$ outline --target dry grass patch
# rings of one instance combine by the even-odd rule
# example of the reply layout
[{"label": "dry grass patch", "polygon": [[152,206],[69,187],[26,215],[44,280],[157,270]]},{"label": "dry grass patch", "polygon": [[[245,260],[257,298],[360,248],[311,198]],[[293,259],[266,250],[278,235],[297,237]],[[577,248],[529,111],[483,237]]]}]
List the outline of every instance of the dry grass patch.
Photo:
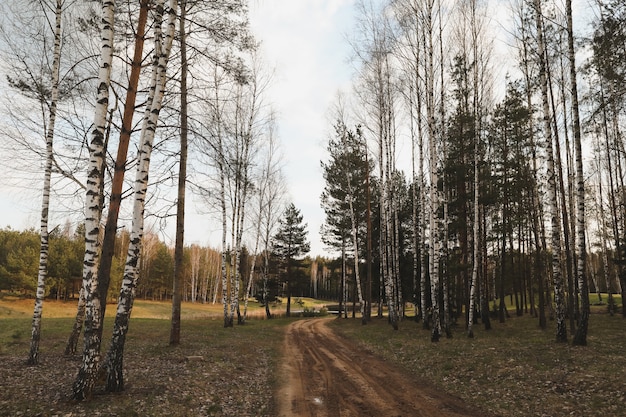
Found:
[{"label": "dry grass patch", "polygon": [[[125,371],[126,389],[122,393],[108,394],[98,391],[90,401],[79,403],[69,401],[71,386],[80,363],[80,357],[63,357],[63,351],[72,323],[71,319],[44,319],[40,366],[30,367],[25,366],[30,338],[30,319],[0,319],[0,366],[2,377],[0,381],[0,416],[68,415],[79,416],[115,415],[120,416],[272,416],[274,408],[272,395],[276,381],[275,370],[286,320],[251,320],[245,326],[223,329],[221,320],[183,320],[182,325],[181,346],[169,347],[169,320],[132,319],[125,350]],[[111,320],[107,320],[105,328],[110,336]],[[109,336],[105,334],[103,350],[107,348]]]}]

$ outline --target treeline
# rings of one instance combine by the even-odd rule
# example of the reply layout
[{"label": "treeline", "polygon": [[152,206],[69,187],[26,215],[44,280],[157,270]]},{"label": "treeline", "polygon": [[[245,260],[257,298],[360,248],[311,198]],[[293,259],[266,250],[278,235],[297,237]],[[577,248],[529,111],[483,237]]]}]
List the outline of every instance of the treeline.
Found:
[{"label": "treeline", "polygon": [[[375,299],[385,300],[391,324],[397,328],[407,301],[413,301],[433,341],[451,333],[451,326],[464,312],[467,336],[473,336],[472,326],[479,318],[489,329],[491,311],[502,322],[509,315],[504,299],[509,295],[518,314],[533,313],[545,329],[548,317],[555,317],[556,341],[586,344],[590,308],[589,291],[607,291],[611,314],[615,311],[612,295],[626,291],[624,184],[626,162],[623,139],[625,62],[623,52],[626,10],[620,1],[594,3],[596,14],[589,21],[592,33],[584,36],[572,15],[572,2],[517,1],[507,13],[508,50],[495,59],[493,36],[503,30],[492,22],[492,3],[403,0],[385,2],[357,1],[357,25],[352,42],[358,67],[352,90],[336,102],[334,134],[328,142],[328,161],[322,163],[326,185],[321,201],[326,213],[325,240],[343,254],[344,264],[353,264],[351,275],[365,319]],[[500,68],[507,70],[506,80],[498,76]],[[400,158],[411,170],[400,171]]]},{"label": "treeline", "polygon": [[[56,227],[50,233],[50,245],[45,296],[50,299],[65,300],[78,300],[82,279],[82,265],[84,253],[84,229],[81,224],[73,231],[69,223],[61,227]],[[36,279],[39,256],[39,233],[32,229],[21,231],[6,228],[0,230],[0,291],[26,297],[34,297],[37,285]],[[214,248],[194,244],[184,248],[184,278],[182,292],[183,301],[203,303],[222,303],[221,252]],[[144,238],[136,297],[144,299],[170,301],[172,297],[174,262],[173,248],[161,241],[156,234],[148,233]],[[341,262],[320,257],[314,258],[307,257],[303,259],[300,273],[296,275],[292,288],[295,296],[335,300],[339,298],[341,281]],[[117,235],[108,302],[116,302],[123,275],[124,256],[128,247],[129,233],[123,228]],[[280,259],[273,253],[270,260],[269,300],[285,296],[282,284],[286,278],[280,274]],[[239,276],[246,280],[241,283],[239,298],[243,298],[252,265],[252,256],[245,246],[242,251]],[[251,295],[262,299],[262,285],[260,263],[256,262]]]}]

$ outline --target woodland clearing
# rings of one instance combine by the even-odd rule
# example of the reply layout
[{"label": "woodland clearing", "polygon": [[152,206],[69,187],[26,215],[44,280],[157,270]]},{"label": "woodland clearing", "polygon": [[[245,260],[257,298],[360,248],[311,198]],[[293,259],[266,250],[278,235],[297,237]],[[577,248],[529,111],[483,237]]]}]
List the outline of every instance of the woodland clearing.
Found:
[{"label": "woodland clearing", "polygon": [[[280,390],[294,373],[285,374],[282,353],[295,354],[289,348],[306,345],[306,340],[289,330],[308,321],[299,319],[249,320],[246,325],[224,330],[219,315],[209,314],[197,319],[194,306],[184,303],[183,312],[194,312],[191,318],[184,316],[180,346],[168,347],[169,320],[141,318],[142,302],[138,301],[137,316],[132,320],[125,351],[126,391],[116,394],[96,393],[89,402],[74,403],[67,401],[80,357],[63,357],[63,352],[73,319],[49,317],[58,309],[65,310],[54,302],[45,304],[40,365],[31,368],[25,365],[29,342],[30,319],[13,308],[15,301],[0,300],[0,416],[164,415],[177,416],[281,416],[281,404],[287,404]],[[357,319],[322,319],[323,325],[315,330],[331,329],[338,335],[325,347],[336,359],[342,355],[367,368],[372,358],[382,358],[395,373],[394,377],[377,374],[381,384],[401,392],[409,387],[421,386],[433,393],[452,399],[452,404],[460,404],[456,415],[531,416],[590,416],[623,415],[626,409],[626,382],[623,376],[625,354],[624,319],[594,312],[591,319],[588,347],[579,347],[555,343],[552,329],[541,331],[532,317],[515,317],[502,324],[494,321],[492,330],[485,331],[477,325],[474,339],[466,339],[460,327],[454,330],[454,338],[431,344],[428,332],[409,319],[402,320],[399,331],[394,331],[384,320],[376,319],[364,327]],[[169,303],[150,304],[152,311],[167,310]],[[305,386],[314,387],[316,375],[299,381]],[[109,344],[106,332],[111,323],[106,321],[103,349]],[[327,415],[315,407],[308,415]],[[323,398],[310,391],[308,399]],[[343,415],[354,415],[346,407]]]}]

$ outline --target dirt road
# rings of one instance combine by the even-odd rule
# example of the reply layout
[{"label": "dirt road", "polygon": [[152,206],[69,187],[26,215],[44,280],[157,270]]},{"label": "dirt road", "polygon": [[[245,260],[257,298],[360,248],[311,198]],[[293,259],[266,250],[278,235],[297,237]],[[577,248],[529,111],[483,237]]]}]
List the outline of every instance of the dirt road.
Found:
[{"label": "dirt road", "polygon": [[344,339],[335,335],[327,325],[328,319],[297,320],[288,326],[284,347],[282,376],[283,380],[278,397],[278,409],[280,417],[325,416],[380,416],[384,417],[399,416],[415,417],[420,416],[483,416],[479,411],[473,410],[459,399],[448,395],[424,384],[416,383],[414,377],[373,355],[358,349]]}]

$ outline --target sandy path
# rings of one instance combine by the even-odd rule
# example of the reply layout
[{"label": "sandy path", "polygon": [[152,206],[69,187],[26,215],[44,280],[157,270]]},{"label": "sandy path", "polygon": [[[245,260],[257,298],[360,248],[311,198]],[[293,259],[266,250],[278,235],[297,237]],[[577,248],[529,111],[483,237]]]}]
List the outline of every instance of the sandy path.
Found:
[{"label": "sandy path", "polygon": [[480,412],[472,409],[457,398],[438,391],[426,385],[415,384],[415,379],[401,370],[371,354],[354,348],[348,341],[335,335],[327,325],[328,319],[310,319],[295,321],[288,326],[284,345],[283,368],[281,374],[283,380],[278,395],[278,412],[281,417],[322,416],[412,416],[483,416]]}]

